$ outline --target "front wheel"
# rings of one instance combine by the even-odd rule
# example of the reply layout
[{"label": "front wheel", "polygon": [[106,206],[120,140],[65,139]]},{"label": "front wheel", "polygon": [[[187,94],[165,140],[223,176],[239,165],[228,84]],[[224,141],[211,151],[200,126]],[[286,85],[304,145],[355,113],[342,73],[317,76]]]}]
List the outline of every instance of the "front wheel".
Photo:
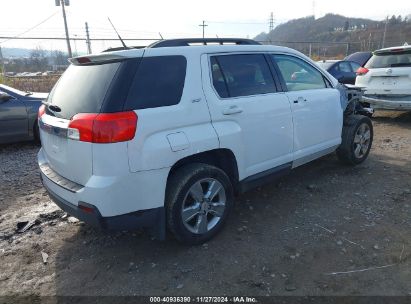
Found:
[{"label": "front wheel", "polygon": [[233,201],[233,189],[230,180],[225,172],[216,167],[205,164],[200,163],[196,164],[189,164],[177,170],[170,178],[167,188],[167,224],[169,229],[178,241],[188,244],[200,244],[210,239],[220,231],[223,226],[232,207]]},{"label": "front wheel", "polygon": [[367,158],[371,148],[373,139],[373,128],[372,123],[369,117],[364,116],[360,115],[353,115],[347,117],[344,123],[342,134],[342,142],[340,146],[337,150],[337,155],[340,160],[346,164],[355,165],[362,163]]}]

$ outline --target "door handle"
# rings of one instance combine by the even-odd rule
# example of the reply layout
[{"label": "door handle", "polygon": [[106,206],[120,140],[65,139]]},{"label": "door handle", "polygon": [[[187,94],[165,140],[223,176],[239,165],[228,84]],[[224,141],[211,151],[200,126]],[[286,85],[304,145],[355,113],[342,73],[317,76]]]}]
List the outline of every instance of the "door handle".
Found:
[{"label": "door handle", "polygon": [[299,103],[305,101],[303,102],[307,102],[307,98],[306,100],[305,98],[301,96],[299,97],[295,100],[294,99],[294,103]]},{"label": "door handle", "polygon": [[241,113],[243,112],[242,108],[241,108],[236,105],[233,105],[223,110],[222,113],[225,115],[229,115]]}]

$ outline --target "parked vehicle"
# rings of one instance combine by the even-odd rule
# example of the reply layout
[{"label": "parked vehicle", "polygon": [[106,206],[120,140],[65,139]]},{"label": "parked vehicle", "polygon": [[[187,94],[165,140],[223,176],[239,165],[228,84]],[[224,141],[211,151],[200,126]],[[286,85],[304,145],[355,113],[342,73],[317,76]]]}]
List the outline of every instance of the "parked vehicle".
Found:
[{"label": "parked vehicle", "polygon": [[352,61],[338,60],[323,60],[316,63],[322,68],[329,72],[333,76],[341,83],[346,84],[350,84],[354,85],[356,77],[356,72],[361,66],[357,63]]},{"label": "parked vehicle", "polygon": [[[245,39],[178,39],[159,41],[146,48],[111,52],[70,59],[72,63],[51,92],[45,104],[38,110],[42,147],[37,156],[43,182],[51,197],[60,207],[81,220],[100,227],[115,229],[131,229],[148,226],[160,238],[164,238],[166,228],[180,241],[191,244],[206,242],[221,229],[234,203],[234,196],[317,158],[336,151],[339,158],[346,163],[354,165],[363,162],[367,157],[373,141],[373,128],[369,118],[361,115],[360,103],[348,100],[347,96],[357,95],[342,87],[334,78],[301,53],[288,48],[264,45]],[[293,79],[292,75],[304,70],[308,77]]]},{"label": "parked vehicle", "polygon": [[373,53],[368,51],[364,51],[362,52],[356,52],[347,56],[344,60],[345,61],[352,61],[358,64],[362,67],[366,64],[371,57],[372,57]]},{"label": "parked vehicle", "polygon": [[363,101],[371,104],[375,109],[396,110],[411,110],[411,46],[395,47],[387,48],[375,51],[373,55],[363,68],[360,68],[357,72],[356,86],[363,87],[364,91]]},{"label": "parked vehicle", "polygon": [[39,140],[39,133],[37,121],[37,116],[38,110],[43,100],[47,98],[48,93],[33,93],[20,91],[5,85],[0,84],[0,143],[7,143],[30,140]]}]

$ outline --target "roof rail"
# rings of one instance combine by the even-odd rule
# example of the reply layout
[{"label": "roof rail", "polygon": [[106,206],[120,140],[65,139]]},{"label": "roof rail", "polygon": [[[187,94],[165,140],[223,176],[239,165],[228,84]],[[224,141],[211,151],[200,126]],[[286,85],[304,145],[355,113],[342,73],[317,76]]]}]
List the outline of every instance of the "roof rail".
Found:
[{"label": "roof rail", "polygon": [[180,39],[171,39],[161,40],[153,43],[146,48],[150,48],[168,47],[185,46],[190,46],[190,44],[201,44],[206,45],[210,43],[217,43],[221,45],[226,43],[230,44],[243,45],[260,45],[261,43],[250,39],[236,38],[184,38]]}]

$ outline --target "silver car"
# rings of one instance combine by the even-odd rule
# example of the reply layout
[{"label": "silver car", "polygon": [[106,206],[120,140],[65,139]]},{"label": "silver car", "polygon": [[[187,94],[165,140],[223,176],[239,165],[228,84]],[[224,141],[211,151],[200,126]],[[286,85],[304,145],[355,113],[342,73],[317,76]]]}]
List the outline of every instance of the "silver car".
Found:
[{"label": "silver car", "polygon": [[0,144],[7,143],[31,140],[39,140],[39,135],[37,119],[38,110],[43,100],[47,99],[48,93],[37,93],[25,92],[0,84]]}]

